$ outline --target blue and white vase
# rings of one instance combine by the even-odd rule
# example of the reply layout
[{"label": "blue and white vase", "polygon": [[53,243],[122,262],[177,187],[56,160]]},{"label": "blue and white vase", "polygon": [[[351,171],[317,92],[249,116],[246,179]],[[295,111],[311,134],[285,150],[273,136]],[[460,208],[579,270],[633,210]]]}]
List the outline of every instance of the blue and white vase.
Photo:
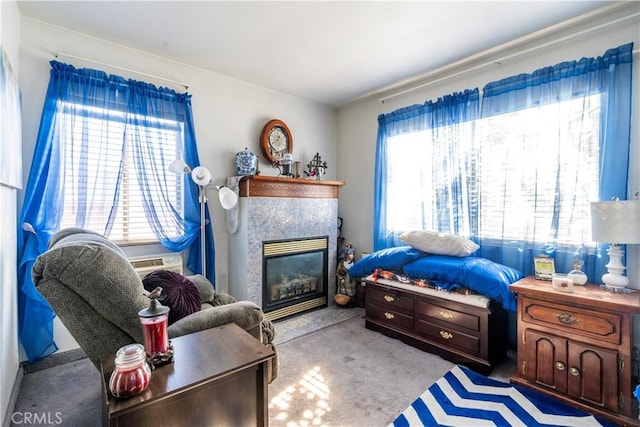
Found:
[{"label": "blue and white vase", "polygon": [[245,149],[241,151],[236,154],[236,159],[235,166],[237,175],[255,175],[257,171],[258,159],[256,155],[245,147]]}]

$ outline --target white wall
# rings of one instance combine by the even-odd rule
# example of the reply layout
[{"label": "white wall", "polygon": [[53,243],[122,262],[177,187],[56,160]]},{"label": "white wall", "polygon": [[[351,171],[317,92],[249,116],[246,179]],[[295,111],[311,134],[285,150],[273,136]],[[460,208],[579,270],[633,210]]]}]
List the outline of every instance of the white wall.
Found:
[{"label": "white wall", "polygon": [[[17,219],[17,209],[16,202],[18,190],[0,185],[0,250],[0,302],[2,306],[0,313],[0,423],[10,416],[9,411],[13,408],[12,397],[12,390],[19,375],[19,347],[17,333],[17,249],[16,245]],[[20,18],[15,1],[0,1],[0,44],[6,53],[14,73],[19,76],[19,65],[18,58]]]},{"label": "white wall", "polygon": [[[553,39],[557,40],[568,39],[508,60],[446,79],[414,91],[380,102],[382,97],[396,92],[390,90],[342,107],[338,111],[338,140],[337,151],[339,179],[348,183],[341,192],[339,215],[344,218],[343,235],[356,246],[359,252],[370,252],[373,248],[373,199],[374,163],[377,129],[377,116],[409,105],[420,104],[450,93],[476,87],[481,89],[486,83],[521,73],[529,73],[538,68],[584,57],[600,56],[608,49],[630,42],[634,42],[634,51],[640,49],[640,19],[637,15],[640,11],[640,3],[634,2],[626,6],[535,43],[529,43],[515,49],[522,52]],[[640,76],[638,62],[640,58],[636,52],[634,56],[633,80],[632,135],[630,159],[629,189],[640,188],[640,92],[639,86]],[[634,288],[640,288],[640,245],[630,246],[627,259],[628,273]],[[640,343],[640,325],[636,325],[635,341]],[[461,70],[450,70],[450,76]],[[631,20],[624,17],[635,15]],[[505,56],[498,54],[493,59]],[[605,23],[619,21],[611,25]],[[486,62],[492,63],[489,57]],[[394,89],[400,91],[402,87]]]},{"label": "white wall", "polygon": [[[57,52],[81,57],[181,82],[188,84],[192,99],[194,121],[201,163],[212,171],[214,182],[222,185],[228,176],[235,175],[235,154],[247,147],[260,156],[259,136],[263,126],[269,119],[278,118],[287,123],[293,135],[294,147],[294,159],[306,163],[318,151],[331,167],[327,173],[327,179],[335,179],[336,117],[332,108],[218,74],[182,64],[23,17],[20,38],[21,85],[23,89],[23,151],[25,183],[28,175],[49,78],[50,62]],[[216,251],[216,272],[217,290],[228,291],[228,235],[224,211],[216,201],[209,203],[213,215]],[[61,56],[59,60],[76,66],[101,69],[107,72],[185,91],[181,87],[159,80]],[[62,352],[78,346],[57,321],[54,326],[55,339]],[[260,168],[263,175],[277,175],[277,170],[261,160]],[[155,246],[151,251],[159,250]]]}]

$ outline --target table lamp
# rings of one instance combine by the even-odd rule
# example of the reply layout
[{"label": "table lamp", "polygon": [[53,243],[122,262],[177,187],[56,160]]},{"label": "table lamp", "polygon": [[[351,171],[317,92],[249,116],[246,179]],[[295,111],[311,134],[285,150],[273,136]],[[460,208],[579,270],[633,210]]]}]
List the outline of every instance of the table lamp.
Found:
[{"label": "table lamp", "polygon": [[608,253],[610,259],[607,265],[608,272],[601,277],[606,288],[615,291],[622,292],[629,284],[629,279],[624,275],[625,267],[621,261],[624,254],[620,244],[640,244],[640,200],[611,200],[613,201],[591,202],[592,238],[594,242],[607,242],[611,243]]}]

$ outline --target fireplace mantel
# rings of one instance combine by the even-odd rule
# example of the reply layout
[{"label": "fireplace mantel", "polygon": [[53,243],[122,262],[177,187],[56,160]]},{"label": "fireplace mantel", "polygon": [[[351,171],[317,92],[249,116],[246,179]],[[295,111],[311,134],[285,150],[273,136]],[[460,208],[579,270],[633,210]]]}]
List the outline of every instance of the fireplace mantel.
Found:
[{"label": "fireplace mantel", "polygon": [[239,193],[240,197],[278,197],[301,198],[339,198],[339,189],[344,185],[344,181],[328,181],[278,177],[268,176],[257,175],[243,177],[239,185]]}]

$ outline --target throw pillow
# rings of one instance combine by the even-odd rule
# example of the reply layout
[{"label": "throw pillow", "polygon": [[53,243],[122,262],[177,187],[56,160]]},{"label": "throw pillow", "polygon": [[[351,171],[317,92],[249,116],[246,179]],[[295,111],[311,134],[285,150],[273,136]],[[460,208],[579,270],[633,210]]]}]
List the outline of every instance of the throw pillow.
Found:
[{"label": "throw pillow", "polygon": [[201,304],[209,303],[210,305],[214,301],[215,295],[215,290],[213,286],[209,280],[205,277],[200,274],[186,276],[197,288],[200,294],[200,300]]},{"label": "throw pillow", "polygon": [[186,277],[178,273],[166,270],[157,270],[146,275],[142,281],[145,289],[150,292],[159,286],[163,289],[160,298],[157,300],[170,309],[167,323],[171,324],[187,316],[200,310],[201,306],[200,299],[200,294],[197,287]]},{"label": "throw pillow", "polygon": [[442,255],[462,257],[471,255],[479,249],[479,245],[472,241],[464,237],[455,235],[426,230],[416,230],[403,233],[400,238],[405,243],[421,251],[437,255]]}]

